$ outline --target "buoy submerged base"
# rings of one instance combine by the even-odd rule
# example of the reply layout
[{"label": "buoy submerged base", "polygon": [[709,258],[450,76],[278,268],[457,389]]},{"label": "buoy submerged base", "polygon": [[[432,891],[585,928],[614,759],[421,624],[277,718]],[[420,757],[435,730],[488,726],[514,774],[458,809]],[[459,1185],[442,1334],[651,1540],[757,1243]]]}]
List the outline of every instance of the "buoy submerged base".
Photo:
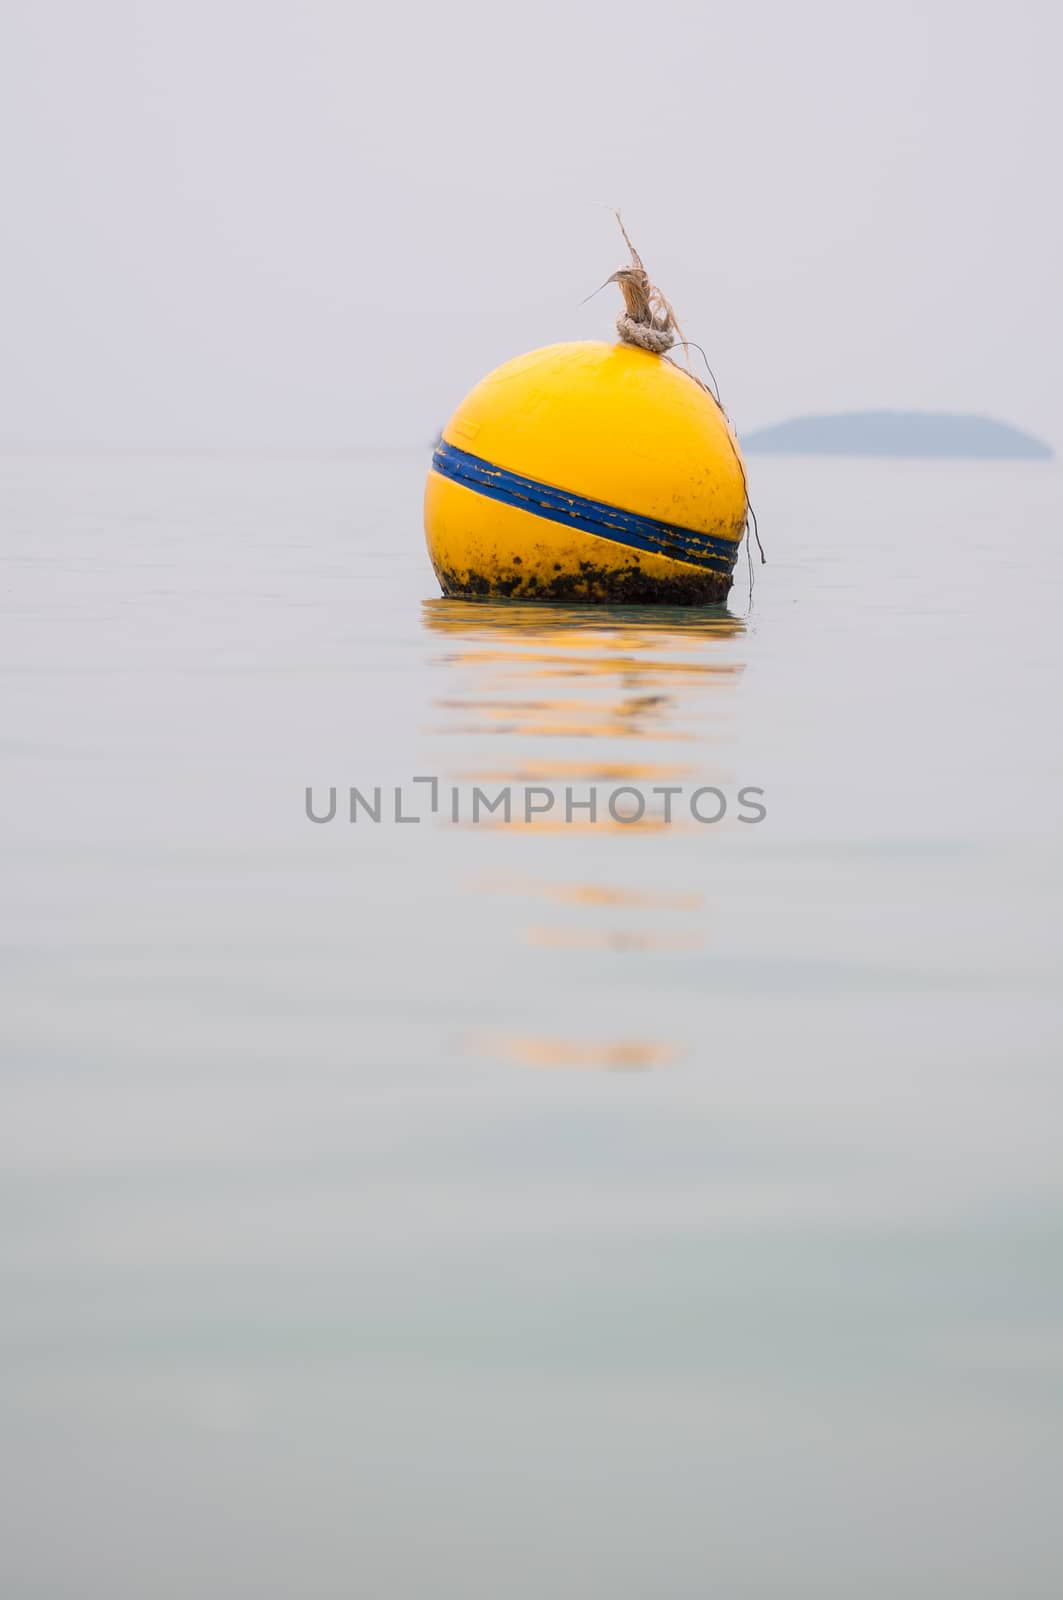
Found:
[{"label": "buoy submerged base", "polygon": [[622,568],[597,566],[593,561],[581,561],[576,571],[562,571],[543,581],[518,571],[493,571],[489,574],[468,571],[459,573],[436,566],[436,575],[445,597],[460,599],[506,598],[559,603],[623,604],[653,604],[677,606],[697,606],[724,602],[732,585],[732,575],[693,570],[673,571],[666,576],[653,576],[634,563]]}]

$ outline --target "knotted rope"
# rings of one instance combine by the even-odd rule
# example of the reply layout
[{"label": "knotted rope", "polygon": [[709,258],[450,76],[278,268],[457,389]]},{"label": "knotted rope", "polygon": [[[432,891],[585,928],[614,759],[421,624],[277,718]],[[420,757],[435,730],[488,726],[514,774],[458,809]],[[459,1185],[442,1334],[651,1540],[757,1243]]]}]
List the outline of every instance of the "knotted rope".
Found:
[{"label": "knotted rope", "polygon": [[616,327],[622,341],[662,356],[682,336],[671,305],[657,287],[652,283],[639,255],[628,235],[618,211],[617,220],[632,258],[631,266],[620,269],[605,281],[619,285],[625,301],[625,309],[617,316]]}]

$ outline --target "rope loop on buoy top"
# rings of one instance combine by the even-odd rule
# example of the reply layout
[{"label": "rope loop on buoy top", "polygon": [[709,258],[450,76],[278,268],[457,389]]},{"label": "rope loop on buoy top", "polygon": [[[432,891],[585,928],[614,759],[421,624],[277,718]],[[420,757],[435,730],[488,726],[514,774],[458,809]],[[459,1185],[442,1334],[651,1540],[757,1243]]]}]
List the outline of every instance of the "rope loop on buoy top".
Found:
[{"label": "rope loop on buoy top", "polygon": [[651,280],[624,226],[621,215],[617,210],[616,217],[632,259],[632,266],[619,269],[606,282],[618,284],[624,297],[625,307],[616,320],[617,331],[622,341],[661,356],[682,336],[671,305]]}]

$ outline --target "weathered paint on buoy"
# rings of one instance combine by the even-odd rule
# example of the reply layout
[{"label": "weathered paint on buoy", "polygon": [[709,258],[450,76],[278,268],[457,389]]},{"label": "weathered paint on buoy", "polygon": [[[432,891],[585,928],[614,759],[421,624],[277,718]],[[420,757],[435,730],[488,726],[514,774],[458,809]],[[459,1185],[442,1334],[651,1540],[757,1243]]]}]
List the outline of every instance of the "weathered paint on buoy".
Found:
[{"label": "weathered paint on buoy", "polygon": [[726,598],[747,517],[746,482],[738,444],[719,405],[699,384],[669,361],[631,345],[588,342],[554,344],[516,358],[487,375],[466,397],[446,426],[433,458],[425,494],[425,525],[429,554],[444,594],[454,597],[498,596],[565,601],[701,604]]}]

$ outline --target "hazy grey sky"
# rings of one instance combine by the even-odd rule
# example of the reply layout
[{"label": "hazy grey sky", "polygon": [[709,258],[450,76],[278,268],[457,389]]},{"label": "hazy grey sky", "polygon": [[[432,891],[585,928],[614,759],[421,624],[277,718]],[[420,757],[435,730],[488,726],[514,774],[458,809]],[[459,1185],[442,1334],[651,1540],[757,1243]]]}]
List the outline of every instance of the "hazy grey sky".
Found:
[{"label": "hazy grey sky", "polygon": [[905,405],[994,412],[1063,444],[1059,68],[1063,23],[1050,0],[782,3],[504,6],[471,0],[419,6],[358,6],[346,0],[2,0],[0,7],[0,444],[343,446],[427,441],[476,377],[511,354],[559,338],[612,337],[613,292],[578,304],[624,257],[606,203],[621,205],[647,264],[711,359],[740,429],[806,410]]}]

